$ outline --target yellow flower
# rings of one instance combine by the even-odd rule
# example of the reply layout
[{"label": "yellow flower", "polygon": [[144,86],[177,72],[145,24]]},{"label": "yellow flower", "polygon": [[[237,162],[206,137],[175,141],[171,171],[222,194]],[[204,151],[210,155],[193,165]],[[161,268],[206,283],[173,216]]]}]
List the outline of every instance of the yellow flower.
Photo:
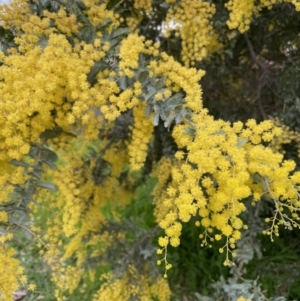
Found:
[{"label": "yellow flower", "polygon": [[36,289],[36,284],[29,284],[28,286],[28,290],[33,291]]}]

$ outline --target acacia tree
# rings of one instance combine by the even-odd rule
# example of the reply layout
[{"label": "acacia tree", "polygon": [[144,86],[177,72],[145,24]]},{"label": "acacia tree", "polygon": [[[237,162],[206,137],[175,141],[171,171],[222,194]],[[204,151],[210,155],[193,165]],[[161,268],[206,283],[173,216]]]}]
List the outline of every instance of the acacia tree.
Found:
[{"label": "acacia tree", "polygon": [[[285,134],[298,129],[299,119],[295,111],[298,105],[298,83],[291,80],[298,72],[298,17],[299,4],[295,1],[198,1],[192,0],[170,1],[98,1],[94,0],[72,1],[36,1],[16,0],[1,7],[1,51],[0,84],[1,94],[0,111],[1,167],[0,172],[1,194],[1,215],[0,297],[4,300],[12,300],[12,293],[22,284],[33,290],[34,284],[28,283],[10,245],[15,230],[22,228],[37,239],[42,255],[50,266],[53,280],[56,284],[55,298],[62,300],[74,292],[84,297],[89,282],[93,284],[92,300],[170,300],[171,294],[166,272],[172,267],[167,251],[180,246],[181,232],[190,223],[199,229],[199,244],[216,248],[225,255],[224,262],[237,276],[222,285],[226,300],[266,300],[255,281],[239,282],[244,262],[241,242],[249,238],[248,226],[267,207],[269,211],[265,227],[260,229],[273,240],[278,235],[280,226],[290,230],[299,227],[299,194],[300,172],[295,171],[297,158],[288,147],[284,158],[279,120],[272,121],[267,118],[283,117],[290,127],[282,127]],[[148,217],[154,215],[150,228],[136,232],[135,213],[129,208],[140,202],[147,202]],[[142,196],[139,188],[150,181],[153,198]],[[158,238],[155,255],[153,251],[153,238]],[[158,272],[156,263],[164,268],[163,276]],[[282,117],[281,106],[291,111]],[[293,139],[298,140],[298,132],[293,132]],[[253,216],[251,205],[257,209]]]}]

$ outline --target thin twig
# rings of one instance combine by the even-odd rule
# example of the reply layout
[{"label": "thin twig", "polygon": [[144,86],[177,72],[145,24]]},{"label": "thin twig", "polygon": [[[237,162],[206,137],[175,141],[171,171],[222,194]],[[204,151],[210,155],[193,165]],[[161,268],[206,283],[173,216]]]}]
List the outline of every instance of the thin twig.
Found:
[{"label": "thin twig", "polygon": [[264,120],[268,119],[267,118],[267,116],[264,110],[261,99],[261,91],[264,86],[265,86],[265,82],[266,70],[264,70],[262,75],[258,82],[257,94],[258,106],[261,114]]},{"label": "thin twig", "polygon": [[258,59],[255,53],[251,42],[250,41],[247,33],[243,33],[245,34],[243,35],[247,44],[250,55],[255,64],[263,71],[259,79],[258,78],[257,98],[259,110],[263,118],[263,119],[267,119],[267,116],[264,110],[261,99],[261,91],[262,89],[266,84],[267,69]]},{"label": "thin twig", "polygon": [[255,53],[252,45],[249,39],[247,32],[243,34],[244,37],[246,41],[248,48],[249,51],[252,59],[261,69],[265,70],[266,68],[257,58],[257,57]]}]

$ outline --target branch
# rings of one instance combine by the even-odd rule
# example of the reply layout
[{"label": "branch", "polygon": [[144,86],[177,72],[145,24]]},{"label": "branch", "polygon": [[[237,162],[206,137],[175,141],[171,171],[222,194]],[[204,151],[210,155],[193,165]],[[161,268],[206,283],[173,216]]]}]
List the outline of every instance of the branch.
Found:
[{"label": "branch", "polygon": [[264,110],[261,99],[261,92],[262,88],[266,85],[265,77],[267,72],[266,73],[266,69],[265,69],[260,79],[259,80],[258,84],[257,93],[258,106],[261,114],[264,120],[268,119],[267,118],[267,116]]},{"label": "branch", "polygon": [[250,41],[247,33],[244,33],[243,35],[247,44],[250,55],[252,59],[258,67],[259,66],[263,71],[263,72],[258,81],[257,95],[258,105],[260,112],[263,118],[263,119],[267,119],[267,116],[264,110],[261,99],[261,92],[262,88],[266,85],[266,80],[265,80],[267,73],[267,68],[258,60],[253,48],[253,47]]},{"label": "branch", "polygon": [[252,45],[250,41],[247,33],[244,33],[243,35],[246,41],[250,55],[252,59],[261,69],[265,70],[266,68],[257,58],[256,54],[255,53]]}]

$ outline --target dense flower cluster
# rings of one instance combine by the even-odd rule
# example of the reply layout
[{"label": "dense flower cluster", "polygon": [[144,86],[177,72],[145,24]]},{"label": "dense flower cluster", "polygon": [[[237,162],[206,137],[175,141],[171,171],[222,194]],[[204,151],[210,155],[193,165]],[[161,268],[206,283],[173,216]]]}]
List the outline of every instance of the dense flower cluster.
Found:
[{"label": "dense flower cluster", "polygon": [[[94,126],[94,122],[85,123],[86,116],[90,116],[92,104],[97,105],[103,101],[96,88],[91,90],[86,77],[95,60],[102,59],[106,53],[101,49],[97,50],[93,45],[82,44],[73,49],[64,35],[49,35],[48,45],[43,50],[38,46],[31,50],[25,55],[17,53],[3,58],[0,77],[6,80],[1,82],[2,99],[0,109],[3,113],[1,117],[1,140],[2,138],[1,151],[6,155],[4,159],[19,159],[29,151],[29,143],[36,143],[41,133],[56,126],[68,130],[77,121],[86,124],[87,131]],[[15,110],[16,101],[19,107]],[[24,74],[28,75],[25,79]]]},{"label": "dense flower cluster", "polygon": [[168,283],[162,277],[158,277],[157,279],[138,273],[134,266],[128,266],[128,272],[118,279],[114,279],[113,274],[107,274],[102,277],[106,281],[101,287],[93,300],[94,301],[108,300],[117,301],[121,300],[128,301],[135,297],[136,300],[149,301],[153,300],[162,301],[169,301],[171,296],[171,292]]},{"label": "dense flower cluster", "polygon": [[186,66],[194,65],[195,62],[200,61],[208,56],[208,54],[213,52],[220,48],[221,44],[217,41],[217,34],[212,24],[212,18],[216,11],[214,4],[204,1],[182,0],[169,11],[165,21],[166,36],[170,35],[170,31],[174,30],[174,26],[177,33],[182,39],[182,60]]},{"label": "dense flower cluster", "polygon": [[[187,222],[194,216],[200,216],[195,225],[206,227],[205,232],[199,236],[203,239],[202,245],[207,245],[207,241],[220,240],[222,236],[226,237],[226,244],[220,249],[220,253],[226,248],[227,254],[226,265],[230,264],[229,255],[229,248],[234,249],[235,243],[241,236],[241,230],[244,226],[240,214],[246,210],[243,201],[252,195],[256,202],[264,195],[270,197],[274,202],[276,209],[274,218],[267,221],[273,222],[267,234],[272,235],[278,235],[277,224],[283,224],[287,227],[300,227],[297,223],[299,207],[297,187],[300,174],[296,172],[291,178],[289,174],[296,168],[293,161],[282,161],[282,155],[274,153],[268,148],[264,147],[260,144],[263,140],[267,142],[280,134],[281,130],[268,121],[258,124],[253,120],[249,120],[246,124],[246,128],[240,121],[231,125],[223,120],[215,120],[203,111],[192,118],[195,136],[188,135],[185,130],[189,125],[179,125],[174,128],[173,135],[177,144],[188,151],[179,150],[175,156],[181,162],[172,168],[172,181],[167,191],[168,198],[162,201],[163,206],[169,207],[169,211],[159,223],[167,235],[159,240],[159,245],[164,249],[170,244],[175,247],[180,243],[181,226],[178,222]],[[294,223],[282,213],[283,208],[287,208],[294,216]]]},{"label": "dense flower cluster", "polygon": [[248,30],[251,22],[252,15],[256,13],[257,13],[257,8],[255,8],[255,4],[253,0],[238,1],[230,0],[226,5],[226,6],[230,12],[230,18],[227,22],[228,27],[231,29],[238,28],[239,31],[243,33],[244,32]]},{"label": "dense flower cluster", "polygon": [[13,291],[17,290],[20,285],[27,285],[27,279],[24,273],[24,269],[20,266],[20,262],[15,258],[16,252],[9,245],[13,238],[14,237],[11,231],[3,231],[9,220],[8,212],[4,211],[6,206],[9,206],[11,201],[10,197],[14,189],[14,185],[22,184],[26,178],[23,171],[23,168],[20,167],[16,169],[3,160],[0,160],[0,183],[1,187],[0,196],[0,223],[1,227],[0,244],[0,284],[1,282],[0,291],[0,300],[11,300]]},{"label": "dense flower cluster", "polygon": [[6,245],[6,242],[12,239],[13,235],[11,233],[0,237],[0,284],[1,282],[0,291],[0,300],[11,300],[12,296],[12,291],[17,290],[19,286],[19,281],[23,284],[27,284],[27,279],[24,273],[24,269],[19,265],[19,261],[14,256],[16,251]]},{"label": "dense flower cluster", "polygon": [[238,29],[242,33],[246,32],[249,28],[253,17],[257,16],[262,9],[265,8],[271,9],[274,4],[284,2],[293,4],[296,10],[300,12],[300,5],[298,1],[294,0],[262,0],[257,3],[253,0],[241,0],[243,1],[235,0],[230,0],[226,5],[230,13],[229,19],[227,22],[228,27],[231,29]]},{"label": "dense flower cluster", "polygon": [[299,132],[293,130],[288,126],[284,124],[278,119],[278,118],[274,120],[274,124],[282,128],[282,134],[271,141],[270,146],[273,150],[279,152],[283,154],[285,154],[285,150],[283,148],[284,146],[292,143],[297,147],[298,153],[298,157],[300,157],[300,136]]},{"label": "dense flower cluster", "polygon": [[129,154],[130,158],[130,163],[132,170],[138,170],[142,168],[145,162],[148,148],[148,144],[152,137],[153,129],[152,119],[145,120],[145,106],[142,102],[139,106],[135,107],[133,111],[134,121],[134,127],[132,133],[132,141],[128,147]]},{"label": "dense flower cluster", "polygon": [[152,195],[153,193],[154,198],[153,202],[155,206],[154,213],[155,218],[157,223],[163,219],[163,217],[165,217],[168,212],[168,207],[164,206],[162,206],[162,204],[161,200],[165,200],[167,197],[167,185],[170,179],[171,175],[172,162],[170,158],[163,157],[153,171],[152,174],[153,177],[157,178],[158,182],[154,189]]},{"label": "dense flower cluster", "polygon": [[[95,0],[83,0],[84,5],[85,4],[86,8],[85,13],[87,16],[89,20],[95,28],[96,28],[102,24],[108,19],[112,20],[112,24],[117,27],[120,23],[119,19],[119,15],[112,12],[114,11],[107,9],[107,4],[104,0],[99,6],[99,1]],[[100,31],[99,30],[96,34],[101,35]]]},{"label": "dense flower cluster", "polygon": [[166,98],[171,96],[173,92],[178,92],[182,90],[186,93],[185,102],[186,100],[186,106],[192,110],[197,113],[202,109],[202,90],[198,83],[200,79],[204,76],[205,72],[202,70],[198,70],[191,68],[190,69],[186,68],[177,62],[172,58],[166,54],[162,52],[160,61],[151,61],[149,65],[151,71],[157,76],[166,76],[166,88],[164,92],[164,95]]},{"label": "dense flower cluster", "polygon": [[152,0],[134,0],[134,8],[137,10],[141,10],[139,9],[143,10],[148,13],[152,11]]},{"label": "dense flower cluster", "polygon": [[[55,177],[53,181],[59,189],[59,195],[54,195],[48,192],[41,192],[38,198],[40,206],[51,215],[47,222],[48,228],[45,234],[41,228],[40,234],[45,245],[42,253],[48,263],[51,267],[54,281],[57,285],[56,297],[60,300],[65,292],[73,292],[86,275],[84,267],[88,259],[99,257],[119,234],[99,233],[99,230],[106,220],[106,216],[101,210],[110,199],[112,201],[111,208],[115,218],[119,218],[114,208],[125,206],[129,201],[132,194],[130,187],[119,185],[119,178],[124,166],[128,161],[128,151],[125,147],[118,144],[108,148],[105,143],[94,145],[84,140],[65,137],[56,140],[52,147],[57,149],[57,144],[61,146],[60,151],[60,164],[51,176]],[[100,161],[95,158],[90,158],[89,153],[92,151],[104,152]],[[64,263],[73,257],[77,258],[74,265],[70,265],[66,268]],[[62,147],[62,140],[67,140],[68,144]],[[95,268],[90,268],[89,272],[92,276]],[[74,270],[78,271],[74,278]]]},{"label": "dense flower cluster", "polygon": [[157,56],[159,54],[158,47],[159,49],[159,44],[152,45],[151,41],[145,42],[145,38],[136,34],[130,34],[123,42],[121,47],[119,56],[121,60],[119,65],[120,67],[120,76],[125,75],[132,79],[134,74],[134,70],[138,68],[139,64],[138,63],[140,53],[146,54],[153,55]]},{"label": "dense flower cluster", "polygon": [[[54,296],[63,301],[65,291],[72,293],[85,278],[96,282],[96,267],[87,268],[90,259],[98,259],[123,233],[99,231],[107,225],[110,218],[120,222],[118,209],[123,208],[130,202],[134,188],[130,176],[131,171],[143,171],[154,131],[153,118],[155,112],[159,122],[173,114],[176,122],[169,127],[177,147],[175,158],[162,157],[154,167],[153,176],[158,178],[158,183],[153,192],[156,222],[166,233],[158,239],[158,255],[165,254],[158,264],[164,262],[166,271],[173,266],[167,261],[167,246],[179,247],[182,226],[193,218],[197,225],[206,229],[200,235],[202,246],[224,239],[225,243],[219,250],[227,253],[225,265],[230,265],[230,254],[235,257],[234,248],[246,225],[240,215],[246,210],[245,199],[252,198],[254,206],[263,196],[274,203],[274,216],[265,220],[272,225],[264,232],[270,236],[279,235],[278,225],[288,228],[298,227],[300,203],[298,195],[300,172],[294,172],[295,162],[283,160],[283,155],[275,152],[266,145],[282,133],[270,120],[257,124],[254,120],[232,123],[212,118],[202,106],[202,92],[199,82],[205,72],[183,66],[165,53],[160,53],[158,44],[132,33],[125,37],[116,39],[125,32],[123,28],[114,36],[114,30],[122,21],[116,13],[94,0],[84,0],[83,19],[94,28],[88,39],[82,32],[84,25],[77,21],[75,3],[51,12],[44,12],[42,18],[32,13],[27,1],[16,0],[9,6],[3,6],[0,13],[5,28],[14,27],[16,46],[0,53],[0,142],[0,222],[5,225],[10,220],[4,209],[17,185],[31,184],[27,177],[35,171],[30,167],[22,168],[23,163],[34,159],[27,156],[33,146],[45,144],[48,149],[57,153],[59,158],[56,170],[47,160],[41,161],[38,172],[44,171],[43,177],[38,174],[33,186],[41,179],[53,183],[57,189],[54,194],[37,188],[35,195],[36,200],[28,205],[32,211],[43,210],[48,213],[47,229],[32,228],[42,238],[41,253],[50,266],[57,289]],[[172,22],[183,41],[182,61],[187,66],[203,59],[220,47],[212,22],[216,7],[208,2],[186,0],[178,1],[168,0],[171,7],[166,19],[167,28]],[[152,298],[163,301],[170,300],[170,288],[162,277],[154,278],[147,269],[140,275],[134,266],[130,266],[121,276],[109,274],[93,300],[129,300],[134,297],[146,301]],[[12,234],[1,236],[0,257],[1,282],[0,297],[9,300],[20,282],[25,285],[26,281],[11,248],[5,247]],[[228,25],[243,32],[248,28],[252,15],[258,11],[253,1],[239,2],[232,0],[227,3],[231,14]],[[133,6],[151,13],[151,1],[136,1]],[[111,19],[105,31],[99,30],[107,18]],[[8,164],[14,159],[20,166]],[[269,6],[268,1],[261,1],[262,5]],[[174,100],[173,95],[183,95]]]}]

